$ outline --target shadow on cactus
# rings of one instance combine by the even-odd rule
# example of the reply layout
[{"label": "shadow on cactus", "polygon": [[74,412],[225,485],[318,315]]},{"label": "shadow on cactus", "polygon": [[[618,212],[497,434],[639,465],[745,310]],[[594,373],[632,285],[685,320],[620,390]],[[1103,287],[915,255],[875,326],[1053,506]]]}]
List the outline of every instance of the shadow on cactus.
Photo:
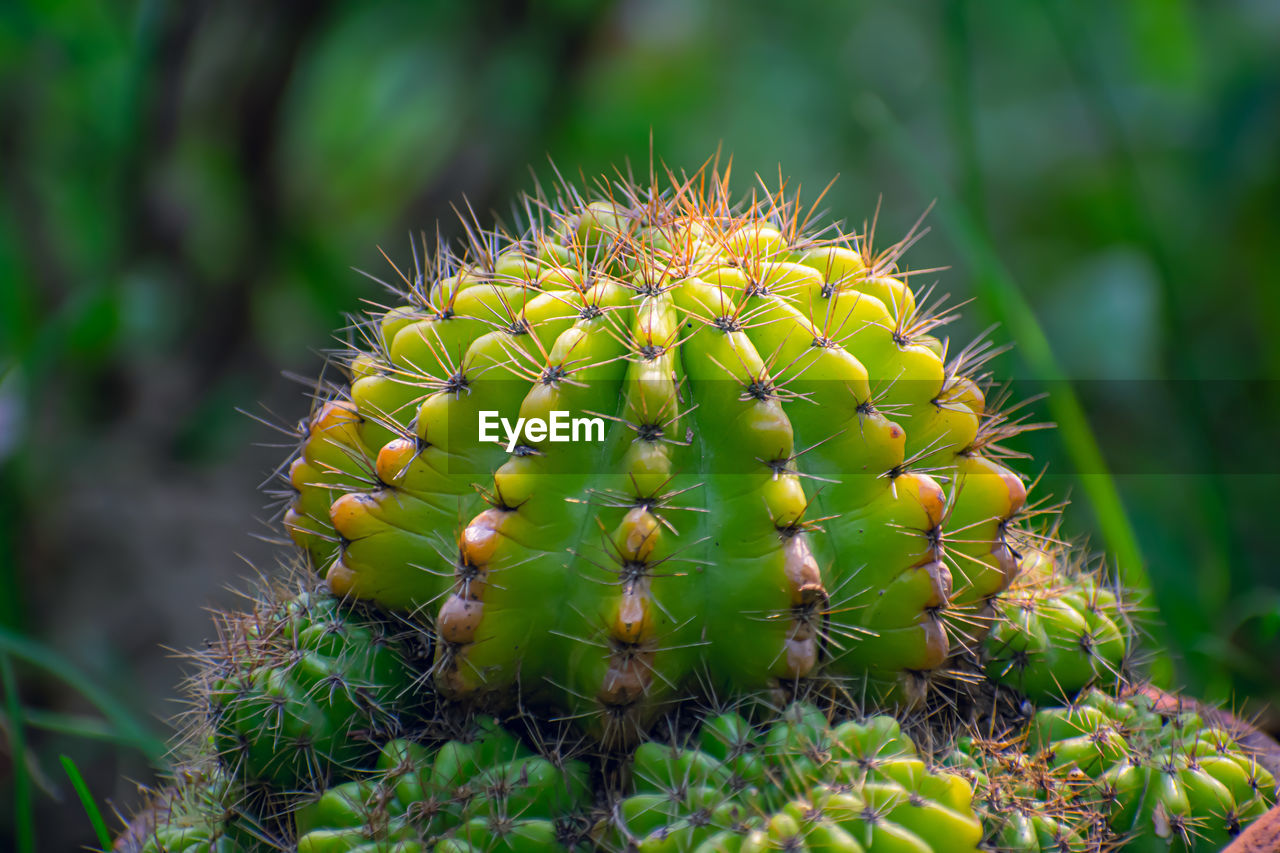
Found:
[{"label": "shadow on cactus", "polygon": [[[346,379],[322,384],[283,475],[283,527],[305,555],[301,595],[266,595],[251,615],[229,617],[191,682],[197,722],[182,751],[191,767],[209,768],[168,794],[125,839],[144,850],[467,851],[1043,850],[1214,849],[1272,803],[1274,783],[1233,735],[1124,701],[1139,648],[1125,592],[1055,532],[1055,507],[1029,496],[1006,442],[1032,425],[993,388],[986,366],[999,349],[984,340],[955,348],[943,332],[953,316],[903,261],[915,234],[886,248],[821,217],[785,186],[731,198],[728,171],[709,164],[693,175],[599,181],[590,192],[564,182],[519,200],[519,224],[488,230],[466,216],[467,243],[421,250],[384,285],[395,303],[356,322],[334,360]],[[1080,721],[1109,713],[1112,723],[1090,729]]]}]

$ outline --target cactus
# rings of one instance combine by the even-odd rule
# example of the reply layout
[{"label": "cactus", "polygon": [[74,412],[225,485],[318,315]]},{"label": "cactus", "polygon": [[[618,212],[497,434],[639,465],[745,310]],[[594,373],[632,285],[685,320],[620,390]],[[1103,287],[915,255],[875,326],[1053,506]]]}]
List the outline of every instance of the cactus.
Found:
[{"label": "cactus", "polygon": [[1217,851],[1227,844],[1245,824],[1263,814],[1276,799],[1276,781],[1249,750],[1225,729],[1207,724],[1197,712],[1182,712],[1166,717],[1157,712],[1143,695],[1120,701],[1101,691],[1092,690],[1070,706],[1039,710],[1028,730],[1028,749],[1038,751],[1055,767],[1082,774],[1090,780],[1086,793],[1104,805],[1109,826],[1132,850]]},{"label": "cactus", "polygon": [[230,620],[222,627],[222,642],[206,652],[205,667],[195,688],[197,702],[208,709],[214,747],[239,780],[281,792],[313,790],[333,779],[344,777],[417,712],[420,697],[414,687],[418,677],[407,645],[396,639],[388,624],[344,605],[325,592],[306,592],[277,603],[266,603],[252,614]]},{"label": "cactus", "polygon": [[1224,729],[1207,724],[1196,712],[1161,714],[1143,694],[1120,700],[1102,690],[1089,689],[1069,705],[1041,708],[1021,733],[1013,731],[1005,738],[963,737],[941,763],[970,779],[975,789],[975,803],[985,825],[988,848],[1009,853],[1106,849],[1177,851],[1218,851],[1276,800],[1275,780],[1251,751]]},{"label": "cactus", "polygon": [[883,716],[831,725],[815,705],[795,704],[762,730],[732,711],[711,717],[683,747],[650,740],[627,759],[628,791],[595,810],[594,828],[586,818],[591,801],[588,769],[581,761],[556,762],[530,754],[501,729],[490,729],[471,745],[449,740],[435,752],[400,741],[389,744],[378,763],[379,774],[333,788],[296,813],[299,852],[377,850],[584,850],[592,837],[595,849],[648,851],[805,849],[864,850],[975,850],[982,830],[969,804],[971,792],[961,777],[930,768],[892,718]]},{"label": "cactus", "polygon": [[[558,201],[525,199],[530,221],[515,233],[475,233],[460,256],[444,253],[394,291],[405,304],[374,317],[363,327],[363,344],[346,357],[351,383],[315,410],[287,476],[294,495],[284,523],[336,592],[419,614],[435,624],[437,684],[448,694],[481,702],[539,701],[622,728],[651,720],[662,702],[697,687],[724,696],[818,675],[861,680],[879,695],[918,701],[921,675],[941,667],[954,651],[947,625],[961,639],[978,631],[973,615],[1010,582],[1016,570],[1012,526],[1027,496],[1020,477],[1000,463],[994,443],[1013,430],[985,401],[979,371],[990,350],[978,344],[953,355],[933,332],[949,318],[910,288],[899,245],[876,255],[857,235],[813,227],[796,200],[780,196],[731,205],[725,181],[705,174],[669,186],[606,188],[590,202],[569,187]],[[496,428],[522,419],[552,424],[509,439]],[[576,441],[559,441],[556,418],[566,434],[594,418]]]},{"label": "cactus", "polygon": [[867,850],[976,851],[983,832],[972,809],[970,785],[958,776],[932,767],[919,754],[892,717],[882,716],[833,724],[812,704],[796,703],[761,733],[734,712],[708,718],[694,742],[678,748],[652,741],[637,749],[631,770],[635,792],[614,806],[612,847],[643,851]]},{"label": "cactus", "polygon": [[1045,756],[1025,751],[1025,738],[1000,739],[966,735],[957,740],[952,750],[942,758],[941,765],[968,778],[974,789],[974,807],[984,825],[984,848],[1003,853],[1080,853],[1106,848],[1110,841],[1106,829],[1106,814],[1096,801],[1078,796],[1077,780],[1069,774],[1051,766]]},{"label": "cactus", "polygon": [[145,853],[240,853],[268,847],[272,836],[254,817],[243,788],[218,765],[206,765],[202,767],[189,767],[173,786],[154,795],[149,805],[135,819],[131,832],[122,838],[116,849],[133,849]]},{"label": "cactus", "polygon": [[1063,549],[1029,551],[1022,562],[1022,574],[1016,584],[998,598],[993,626],[984,642],[987,674],[993,681],[1014,688],[1036,702],[1062,701],[1093,684],[1113,688],[1124,683],[1134,648],[1134,626],[1121,588],[1106,579],[1100,567],[1090,568],[1080,556]]},{"label": "cactus", "polygon": [[862,236],[825,226],[784,191],[731,203],[726,176],[707,170],[660,185],[608,181],[588,196],[569,186],[523,199],[524,225],[490,233],[467,221],[468,244],[415,264],[391,290],[398,304],[356,324],[341,385],[324,384],[285,473],[283,526],[307,557],[300,588],[259,595],[251,613],[221,617],[218,641],[198,655],[178,780],[122,836],[119,850],[340,853],[516,851],[975,851],[1214,850],[1274,801],[1274,780],[1228,731],[1126,694],[1138,643],[1126,595],[1049,530],[1031,529],[1026,487],[1001,443],[1027,426],[988,400],[984,342],[954,351],[938,333],[950,316],[912,284],[901,255],[913,237],[877,253]]}]

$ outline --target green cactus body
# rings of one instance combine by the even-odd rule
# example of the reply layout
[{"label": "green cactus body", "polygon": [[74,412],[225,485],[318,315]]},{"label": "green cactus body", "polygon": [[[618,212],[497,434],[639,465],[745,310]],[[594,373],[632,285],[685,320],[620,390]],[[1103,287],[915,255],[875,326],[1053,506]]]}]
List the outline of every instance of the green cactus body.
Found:
[{"label": "green cactus body", "polygon": [[[462,259],[420,277],[401,295],[410,303],[374,319],[365,351],[352,355],[347,395],[318,407],[288,476],[296,495],[285,522],[337,591],[432,617],[438,637],[437,681],[452,696],[544,698],[605,723],[643,724],[666,699],[696,686],[724,697],[819,673],[865,679],[883,693],[919,699],[918,674],[941,666],[951,654],[946,609],[978,611],[1014,577],[1008,525],[1026,499],[1021,479],[984,453],[988,415],[971,351],[947,363],[932,320],[889,260],[863,253],[854,236],[808,237],[796,220],[765,205],[731,209],[718,189],[698,199],[687,185],[674,194],[631,188],[629,201],[566,205],[513,237],[477,238]],[[484,412],[515,422],[599,419],[603,428],[577,442],[534,431],[511,443],[479,439]]]},{"label": "green cactus body", "polygon": [[972,790],[963,778],[927,765],[893,719],[884,716],[832,725],[814,706],[794,704],[762,734],[734,712],[707,719],[695,741],[680,748],[649,742],[636,749],[631,770],[634,793],[618,802],[613,811],[610,848],[646,851],[748,851],[763,850],[910,851],[976,850],[983,832],[971,806]]},{"label": "green cactus body", "polygon": [[581,823],[592,800],[588,768],[580,761],[555,762],[531,752],[521,742],[485,718],[466,741],[452,740],[433,747],[397,739],[384,746],[375,770],[361,779],[331,788],[296,812],[295,825],[299,853],[349,853],[353,851],[414,851],[571,850],[578,845],[570,836]]},{"label": "green cactus body", "polygon": [[403,720],[411,719],[419,703],[414,686],[418,676],[408,659],[408,652],[389,633],[385,623],[365,617],[325,593],[305,593],[277,605],[269,606],[224,631],[224,645],[213,652],[219,664],[207,675],[207,701],[212,715],[214,744],[227,765],[245,783],[266,786],[276,792],[306,791],[351,773],[368,754],[376,753],[379,740],[395,732]]},{"label": "green cactus body", "polygon": [[1126,851],[1219,851],[1240,831],[1241,827],[1262,814],[1275,801],[1275,780],[1227,731],[1210,726],[1192,712],[1166,718],[1155,712],[1144,696],[1121,702],[1098,691],[1089,691],[1073,706],[1041,710],[1032,721],[1028,735],[1028,751],[1038,751],[1064,771],[1081,773],[1091,781],[1083,794],[1103,803],[1111,831],[1124,841]]},{"label": "green cactus body", "polygon": [[984,642],[987,675],[996,682],[1014,688],[1036,702],[1064,701],[1091,684],[1113,688],[1123,682],[1127,660],[1134,646],[1133,629],[1121,591],[1103,577],[1100,569],[1088,570],[1078,558],[1064,552],[1029,551],[1023,562],[1023,573],[1015,586],[998,597],[993,627]]}]

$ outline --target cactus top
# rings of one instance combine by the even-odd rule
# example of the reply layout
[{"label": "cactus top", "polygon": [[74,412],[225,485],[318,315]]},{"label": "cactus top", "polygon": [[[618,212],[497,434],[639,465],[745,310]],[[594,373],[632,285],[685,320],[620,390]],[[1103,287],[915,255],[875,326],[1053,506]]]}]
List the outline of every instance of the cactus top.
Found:
[{"label": "cactus top", "polygon": [[854,678],[906,698],[980,628],[988,602],[1018,571],[1009,526],[1025,502],[1025,484],[991,452],[1009,425],[987,407],[979,372],[989,349],[979,344],[954,353],[934,332],[946,319],[913,290],[899,259],[907,241],[877,254],[860,235],[817,226],[798,200],[782,192],[732,202],[726,177],[707,170],[661,185],[603,184],[590,200],[571,187],[525,199],[526,225],[512,232],[469,229],[469,244],[416,267],[396,291],[404,302],[361,325],[363,343],[345,358],[351,382],[314,410],[287,476],[293,492],[285,524],[337,592],[416,612],[435,629],[437,684],[456,696],[541,699],[614,727],[647,718],[662,701],[696,691],[726,695],[817,675]]}]

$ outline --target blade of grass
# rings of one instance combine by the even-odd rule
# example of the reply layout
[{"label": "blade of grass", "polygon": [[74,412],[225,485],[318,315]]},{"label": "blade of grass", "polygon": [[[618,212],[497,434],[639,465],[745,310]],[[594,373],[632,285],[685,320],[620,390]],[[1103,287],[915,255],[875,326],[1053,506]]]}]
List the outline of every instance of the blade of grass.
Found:
[{"label": "blade of grass", "polygon": [[13,770],[13,793],[15,836],[15,848],[22,853],[35,853],[35,832],[30,779],[26,766],[27,752],[19,694],[11,660],[8,654],[0,653],[0,675],[2,679],[6,698],[6,711],[9,719],[10,747]]},{"label": "blade of grass", "polygon": [[102,815],[78,768],[70,757],[63,754],[60,758],[63,767],[68,776],[95,831],[102,850],[110,850],[112,843],[112,839]]},{"label": "blade of grass", "polygon": [[50,673],[66,682],[98,709],[120,734],[120,738],[140,750],[153,765],[162,769],[168,766],[165,757],[167,750],[164,740],[158,737],[141,724],[126,707],[82,673],[75,665],[44,645],[0,625],[0,652],[26,661]]},{"label": "blade of grass", "polygon": [[39,709],[27,708],[23,710],[24,722],[28,727],[87,740],[101,741],[141,749],[140,745],[128,735],[120,731],[107,720],[92,716],[44,711]]},{"label": "blade of grass", "polygon": [[[1107,464],[1071,382],[1062,369],[1037,318],[1014,279],[1000,260],[986,231],[962,202],[958,201],[914,141],[878,97],[868,94],[855,104],[855,115],[865,128],[887,143],[887,148],[897,156],[922,193],[938,200],[935,210],[975,275],[978,294],[1003,324],[1011,330],[1023,358],[1040,379],[1054,385],[1047,404],[1092,507],[1105,542],[1116,561],[1122,582],[1132,591],[1135,606],[1145,612],[1154,608],[1149,575],[1133,528]],[[1167,646],[1160,641],[1157,651],[1158,660],[1153,662],[1153,674],[1163,681],[1170,676]]]}]

